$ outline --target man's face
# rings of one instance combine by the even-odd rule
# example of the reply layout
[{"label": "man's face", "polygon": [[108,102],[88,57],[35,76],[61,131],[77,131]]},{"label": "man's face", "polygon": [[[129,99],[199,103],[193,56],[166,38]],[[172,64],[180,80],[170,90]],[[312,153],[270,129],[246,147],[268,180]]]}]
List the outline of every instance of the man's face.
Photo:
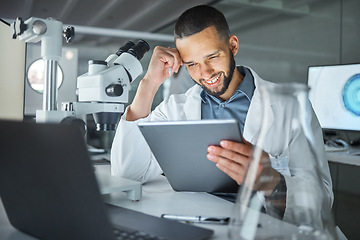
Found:
[{"label": "man's face", "polygon": [[190,75],[196,83],[200,85],[206,91],[210,94],[223,99],[228,97],[222,97],[227,91],[233,75],[235,67],[234,55],[230,48],[228,40],[220,40],[214,27],[209,27],[194,35],[176,40],[176,45],[183,61],[187,68]]}]

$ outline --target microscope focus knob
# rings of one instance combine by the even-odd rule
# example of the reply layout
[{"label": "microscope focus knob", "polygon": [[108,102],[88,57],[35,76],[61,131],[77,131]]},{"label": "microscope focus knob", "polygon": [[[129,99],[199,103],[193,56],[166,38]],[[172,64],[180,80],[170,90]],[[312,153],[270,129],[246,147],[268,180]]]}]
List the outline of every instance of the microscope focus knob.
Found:
[{"label": "microscope focus knob", "polygon": [[106,88],[106,94],[111,97],[117,97],[122,95],[123,93],[123,87],[119,84],[111,84],[107,87]]}]

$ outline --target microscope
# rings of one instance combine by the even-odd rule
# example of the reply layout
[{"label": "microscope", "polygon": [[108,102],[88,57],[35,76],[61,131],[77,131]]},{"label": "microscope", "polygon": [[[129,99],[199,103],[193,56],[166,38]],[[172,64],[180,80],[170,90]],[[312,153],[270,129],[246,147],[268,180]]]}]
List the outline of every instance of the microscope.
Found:
[{"label": "microscope", "polygon": [[13,37],[26,42],[35,43],[41,41],[41,56],[44,60],[45,64],[45,73],[43,99],[43,109],[36,111],[36,123],[72,121],[86,114],[92,114],[98,130],[115,130],[122,113],[124,112],[124,104],[128,102],[128,93],[130,89],[130,83],[134,80],[142,73],[143,69],[140,61],[143,56],[150,48],[146,41],[140,40],[135,44],[129,41],[115,53],[110,55],[106,60],[90,60],[88,64],[88,72],[82,75],[77,78],[77,90],[78,102],[66,102],[61,104],[61,109],[58,111],[57,96],[57,70],[58,62],[61,58],[62,42],[62,34],[68,43],[74,38],[75,32],[73,27],[67,27],[64,31],[62,23],[52,18],[42,19],[32,17],[25,21],[18,17],[11,25]]},{"label": "microscope", "polygon": [[62,111],[67,112],[71,112],[74,117],[85,114],[92,114],[98,130],[106,131],[115,130],[122,113],[124,112],[124,104],[128,102],[128,93],[130,89],[130,83],[138,77],[142,73],[143,69],[140,60],[143,56],[150,48],[147,42],[143,40],[139,40],[136,45],[133,42],[129,41],[114,54],[111,54],[105,61],[97,60],[90,60],[88,63],[88,72],[82,75],[77,78],[77,88],[78,102],[62,103]]},{"label": "microscope", "polygon": [[[46,19],[41,19],[32,17],[25,21],[19,18],[11,25],[14,40],[18,37],[22,41],[35,43],[41,41],[41,55],[45,62],[45,73],[43,97],[43,110],[36,110],[36,122],[39,123],[69,123],[78,122],[83,115],[89,114],[93,114],[94,119],[97,126],[97,130],[115,130],[122,113],[124,112],[124,104],[128,102],[128,93],[130,89],[130,83],[134,80],[142,73],[143,69],[140,61],[143,56],[150,48],[147,42],[140,40],[135,44],[129,41],[115,53],[110,55],[104,61],[100,60],[90,60],[88,63],[88,72],[82,75],[77,78],[77,90],[78,102],[66,102],[61,104],[61,109],[57,110],[57,70],[58,62],[61,58],[62,42],[62,34],[68,43],[75,36],[74,27],[68,27],[65,31],[61,22],[50,18]],[[141,200],[141,183],[116,176],[96,172],[96,176],[103,194],[119,191],[126,192],[129,199],[136,201]],[[84,129],[86,133],[86,124]]]}]

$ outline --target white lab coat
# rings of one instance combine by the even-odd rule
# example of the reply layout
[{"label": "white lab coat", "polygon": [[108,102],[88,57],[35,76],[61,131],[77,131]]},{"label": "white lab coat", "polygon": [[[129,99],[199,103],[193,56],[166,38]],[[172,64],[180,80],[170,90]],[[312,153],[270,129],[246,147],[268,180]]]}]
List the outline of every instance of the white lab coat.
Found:
[{"label": "white lab coat", "polygon": [[[113,142],[111,153],[111,171],[113,175],[117,175],[142,182],[148,181],[160,175],[162,171],[137,126],[137,122],[148,121],[194,120],[201,120],[201,100],[200,96],[201,86],[195,85],[188,90],[185,94],[180,94],[172,95],[167,98],[147,117],[133,122],[126,121],[126,111],[119,123]],[[284,159],[289,161],[287,168],[282,172],[285,178],[287,189],[287,205],[284,216],[284,220],[290,220],[294,215],[293,210],[297,208],[297,193],[302,183],[304,188],[313,185],[310,181],[316,181],[313,176],[302,170],[312,166],[311,162],[313,160],[302,147],[306,142],[304,136],[294,135],[289,131],[286,136],[277,137],[267,140],[262,148],[272,156],[271,161],[275,159]],[[253,95],[245,123],[243,136],[250,143],[255,144],[257,140],[261,126],[262,116],[262,106],[259,89],[260,85],[274,84],[260,78],[254,71],[250,69],[253,75],[256,88]],[[315,137],[315,140],[319,145],[317,149],[319,156],[321,156],[321,172],[319,180],[323,182],[324,188],[328,197],[328,208],[332,205],[333,200],[332,185],[330,174],[324,149],[321,128],[313,112],[311,122]],[[270,118],[272,129],[276,132],[277,128],[282,127],[275,119],[277,109],[282,110],[284,103],[278,103],[274,102],[272,105],[272,113]],[[320,209],[320,206],[312,206],[316,208]],[[313,168],[309,170],[313,173]]]}]

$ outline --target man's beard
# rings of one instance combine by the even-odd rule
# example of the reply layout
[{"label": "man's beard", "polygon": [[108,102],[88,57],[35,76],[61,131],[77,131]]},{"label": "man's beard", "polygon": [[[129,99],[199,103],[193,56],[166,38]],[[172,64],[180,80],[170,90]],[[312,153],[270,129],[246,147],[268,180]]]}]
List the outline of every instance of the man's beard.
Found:
[{"label": "man's beard", "polygon": [[[236,66],[235,65],[234,55],[232,53],[230,49],[228,50],[230,51],[229,58],[230,61],[229,66],[229,70],[227,74],[226,75],[223,71],[222,73],[224,76],[223,85],[221,89],[217,91],[212,91],[214,90],[210,89],[203,84],[199,84],[202,82],[201,81],[200,79],[200,83],[197,82],[193,79],[194,82],[202,87],[207,93],[216,97],[218,97],[224,94],[227,90],[229,86],[233,76],[234,71]],[[220,74],[218,73],[217,73],[210,77],[214,77]]]}]

